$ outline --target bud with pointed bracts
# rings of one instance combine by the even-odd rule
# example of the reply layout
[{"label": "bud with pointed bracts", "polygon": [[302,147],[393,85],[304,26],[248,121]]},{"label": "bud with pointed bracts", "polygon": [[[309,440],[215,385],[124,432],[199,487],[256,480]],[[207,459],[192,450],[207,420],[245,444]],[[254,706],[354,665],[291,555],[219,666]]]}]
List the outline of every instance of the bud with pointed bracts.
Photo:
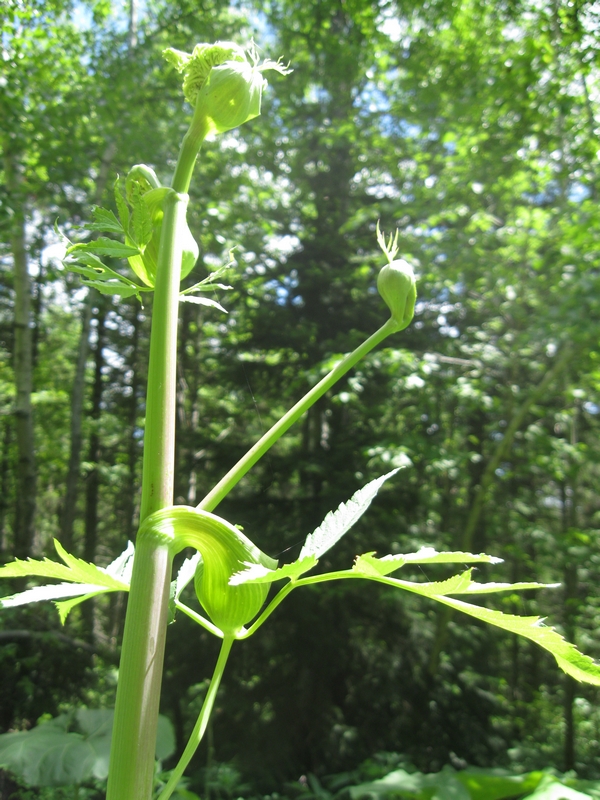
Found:
[{"label": "bud with pointed bracts", "polygon": [[395,259],[398,249],[398,230],[394,238],[390,235],[388,243],[377,224],[377,235],[378,243],[388,259],[388,263],[380,271],[377,281],[378,291],[390,310],[392,321],[397,325],[396,330],[400,331],[407,327],[413,319],[416,299],[416,280],[412,266],[403,259]]},{"label": "bud with pointed bracts", "polygon": [[163,52],[164,57],[184,74],[183,89],[186,99],[195,109],[195,116],[204,119],[206,133],[224,133],[260,115],[262,92],[267,83],[262,74],[265,70],[275,70],[284,75],[291,71],[281,63],[267,59],[259,66],[257,53],[254,45],[246,51],[232,42],[218,42],[212,45],[199,43],[190,54],[170,48]]}]

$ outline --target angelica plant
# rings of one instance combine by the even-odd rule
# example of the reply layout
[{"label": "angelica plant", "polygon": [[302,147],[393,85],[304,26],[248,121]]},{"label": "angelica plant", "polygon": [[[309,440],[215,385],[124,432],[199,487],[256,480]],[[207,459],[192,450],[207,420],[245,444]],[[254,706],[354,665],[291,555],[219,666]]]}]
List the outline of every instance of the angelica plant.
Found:
[{"label": "angelica plant", "polygon": [[[152,794],[155,745],[166,630],[169,614],[178,610],[221,640],[221,649],[200,714],[189,741],[158,800],[170,798],[204,734],[232,645],[256,633],[291,591],[311,584],[348,579],[368,580],[415,593],[532,640],[551,652],[564,670],[577,679],[600,685],[600,667],[535,617],[519,617],[482,607],[459,597],[542,587],[542,583],[478,583],[473,580],[471,567],[444,581],[416,582],[400,579],[394,574],[406,564],[451,564],[470,565],[500,561],[489,555],[464,552],[438,552],[428,547],[411,554],[378,556],[366,550],[349,569],[321,574],[308,574],[367,509],[383,484],[397,475],[397,469],[370,482],[332,513],[308,536],[297,560],[281,567],[230,522],[213,513],[222,499],[298,418],[362,358],[387,337],[408,327],[414,315],[417,282],[411,265],[398,258],[398,233],[387,238],[377,229],[378,242],[386,258],[376,284],[391,314],[377,331],[344,358],[292,408],[240,459],[195,508],[173,505],[177,315],[180,302],[191,301],[221,307],[201,294],[224,277],[222,269],[182,293],[179,281],[192,270],[199,251],[186,222],[189,186],[202,144],[209,134],[218,135],[258,117],[268,69],[285,75],[288,70],[279,60],[260,63],[253,47],[245,50],[230,42],[197,45],[191,54],[169,49],[164,56],[183,76],[183,91],[194,112],[182,142],[171,185],[163,187],[150,167],[137,165],[115,187],[116,215],[108,209],[96,209],[89,231],[106,235],[85,243],[67,242],[66,266],[80,274],[85,284],[106,294],[142,298],[153,292],[140,519],[134,554],[132,545],[105,570],[79,560],[55,543],[61,562],[19,560],[0,568],[0,577],[37,576],[59,580],[1,599],[2,607],[53,599],[63,620],[74,605],[102,592],[129,591],[118,684],[107,791],[107,800],[149,800]],[[182,591],[192,579],[203,615],[182,603]],[[103,263],[104,256],[127,259],[134,277],[126,277]],[[172,574],[173,557],[188,546],[198,553],[185,561],[174,580]],[[280,588],[266,604],[271,583]]]}]

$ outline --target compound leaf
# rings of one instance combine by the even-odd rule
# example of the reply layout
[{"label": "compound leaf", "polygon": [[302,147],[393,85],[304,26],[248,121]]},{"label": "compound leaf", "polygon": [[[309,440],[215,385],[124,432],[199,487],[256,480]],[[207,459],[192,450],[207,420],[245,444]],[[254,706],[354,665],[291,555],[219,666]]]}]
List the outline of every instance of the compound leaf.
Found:
[{"label": "compound leaf", "polygon": [[336,511],[328,513],[321,525],[311,534],[306,539],[299,556],[299,561],[309,556],[314,556],[317,560],[334,545],[358,520],[368,508],[384,482],[396,474],[400,468],[396,468],[390,472],[372,481],[357,491],[346,503],[342,503]]}]

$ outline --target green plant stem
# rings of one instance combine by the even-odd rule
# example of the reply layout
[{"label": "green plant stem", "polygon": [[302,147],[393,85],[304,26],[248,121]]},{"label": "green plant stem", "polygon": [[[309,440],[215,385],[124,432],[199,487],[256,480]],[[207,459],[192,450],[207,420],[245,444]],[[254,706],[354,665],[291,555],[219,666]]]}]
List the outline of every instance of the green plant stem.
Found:
[{"label": "green plant stem", "polygon": [[[164,652],[172,560],[169,538],[160,536],[139,536],[137,544],[127,610],[119,675],[111,750],[107,800],[149,800],[152,791],[158,711]],[[165,197],[163,225],[159,253],[151,335],[143,466],[141,520],[153,512],[172,504],[173,490],[176,395],[176,347],[179,285],[187,196],[172,191]]]},{"label": "green plant stem", "polygon": [[234,637],[226,636],[223,641],[217,662],[203,705],[187,745],[167,784],[156,800],[167,800],[176,788],[186,768],[197,749],[204,734],[213,708],[217,693],[233,642]]},{"label": "green plant stem", "polygon": [[256,631],[276,609],[285,598],[297,585],[297,581],[290,581],[281,589],[269,603],[252,625],[247,629],[243,629],[236,637],[237,640],[243,640],[253,635]]},{"label": "green plant stem", "polygon": [[235,465],[216,485],[197,506],[199,510],[212,511],[250,469],[297,420],[307,410],[347,372],[361,359],[390,334],[398,331],[398,324],[390,318],[383,326],[357,348],[345,357],[274,425]]},{"label": "green plant stem", "polygon": [[205,114],[201,109],[203,103],[199,102],[195,109],[189,128],[183,139],[173,177],[172,187],[175,191],[184,193],[188,192],[196,160],[202,144],[208,132],[208,127]]},{"label": "green plant stem", "polygon": [[222,639],[224,636],[223,632],[215,625],[201,615],[194,611],[186,605],[178,600],[175,600],[175,607],[195,622],[217,637]]}]

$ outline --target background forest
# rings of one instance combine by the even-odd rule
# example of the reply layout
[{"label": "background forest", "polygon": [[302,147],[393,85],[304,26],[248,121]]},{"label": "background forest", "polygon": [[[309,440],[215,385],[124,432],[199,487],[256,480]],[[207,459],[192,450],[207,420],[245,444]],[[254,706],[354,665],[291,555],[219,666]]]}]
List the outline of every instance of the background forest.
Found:
[{"label": "background forest", "polygon": [[[480,569],[486,579],[560,582],[562,588],[493,601],[509,613],[541,613],[590,656],[600,657],[599,439],[600,329],[600,6],[585,0],[431,0],[425,3],[378,0],[163,0],[131,1],[0,0],[2,39],[0,90],[0,560],[53,554],[53,536],[71,552],[105,566],[136,536],[150,307],[89,291],[62,267],[55,223],[73,240],[96,204],[111,206],[114,179],[142,161],[168,179],[187,120],[177,73],[161,59],[167,45],[189,51],[197,41],[254,40],[264,55],[291,61],[292,75],[271,77],[260,118],[204,146],[192,184],[189,223],[202,251],[190,284],[235,255],[231,291],[214,296],[228,310],[181,304],[176,501],[194,505],[260,435],[326,371],[388,318],[374,283],[382,261],[374,231],[400,229],[400,255],[416,266],[420,292],[413,325],[387,341],[310,410],[219,507],[219,514],[242,527],[262,550],[285,561],[294,559],[307,533],[360,486],[397,465],[404,468],[322,566],[345,567],[365,543],[380,553],[412,551],[422,545],[497,554],[505,563]],[[193,762],[194,791],[210,790],[211,774],[222,797],[281,790],[287,781],[351,770],[368,758],[401,754],[423,772],[464,765],[573,769],[582,777],[600,778],[600,716],[598,690],[572,682],[536,645],[471,621],[449,618],[422,599],[351,581],[296,593],[255,638],[237,649],[225,675],[207,740]],[[6,610],[0,616],[0,732],[26,728],[73,705],[112,706],[126,598],[117,594],[77,607],[63,628],[51,604]],[[197,714],[216,655],[217,642],[181,618],[169,630],[162,704],[181,748]]]}]

